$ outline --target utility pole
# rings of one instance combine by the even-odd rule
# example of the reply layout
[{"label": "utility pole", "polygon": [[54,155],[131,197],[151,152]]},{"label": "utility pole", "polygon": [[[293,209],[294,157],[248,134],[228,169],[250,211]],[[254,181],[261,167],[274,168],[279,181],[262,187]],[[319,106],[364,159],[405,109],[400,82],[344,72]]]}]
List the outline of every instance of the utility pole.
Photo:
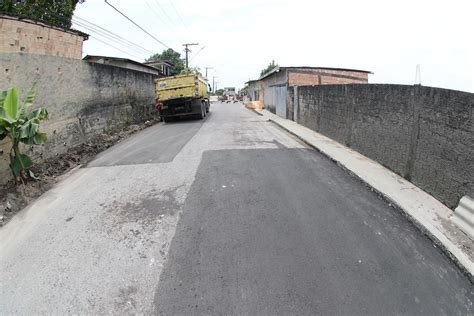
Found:
[{"label": "utility pole", "polygon": [[421,85],[421,67],[419,63],[416,67],[415,84],[416,85]]},{"label": "utility pole", "polygon": [[187,47],[190,46],[198,45],[198,43],[186,43],[182,45],[185,46],[185,52],[186,56],[185,60],[186,64],[186,69],[188,69],[188,52],[191,52],[191,50]]},{"label": "utility pole", "polygon": [[215,87],[215,78],[217,78],[217,76],[213,76],[213,86],[212,84],[213,90],[214,95],[216,90]]},{"label": "utility pole", "polygon": [[208,77],[208,69],[213,69],[213,67],[205,67],[205,71],[206,75],[205,76],[207,80]]}]

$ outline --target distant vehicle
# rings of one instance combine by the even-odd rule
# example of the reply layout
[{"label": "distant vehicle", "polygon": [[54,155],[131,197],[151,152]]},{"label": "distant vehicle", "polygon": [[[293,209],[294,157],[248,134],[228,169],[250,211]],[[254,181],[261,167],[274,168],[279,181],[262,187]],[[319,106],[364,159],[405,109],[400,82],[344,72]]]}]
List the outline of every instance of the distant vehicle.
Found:
[{"label": "distant vehicle", "polygon": [[156,107],[159,111],[160,115],[165,122],[170,122],[179,117],[192,116],[202,120],[209,111],[210,105],[208,97],[208,84],[203,78],[196,74],[189,74],[155,79],[156,95]]}]

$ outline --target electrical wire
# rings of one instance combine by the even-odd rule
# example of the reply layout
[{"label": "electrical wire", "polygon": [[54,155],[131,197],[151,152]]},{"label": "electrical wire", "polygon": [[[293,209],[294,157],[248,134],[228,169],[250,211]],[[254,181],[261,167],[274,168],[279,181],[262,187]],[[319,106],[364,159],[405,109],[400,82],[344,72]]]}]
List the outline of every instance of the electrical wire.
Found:
[{"label": "electrical wire", "polygon": [[166,24],[166,22],[162,18],[149,3],[147,0],[145,0],[146,5],[147,5],[152,12],[162,23]]},{"label": "electrical wire", "polygon": [[111,47],[120,51],[130,56],[132,56],[137,59],[142,60],[143,58],[137,56],[123,50],[112,45],[111,44],[97,38],[98,37],[92,36],[91,37],[100,42]]},{"label": "electrical wire", "polygon": [[129,43],[116,38],[106,33],[96,29],[76,20],[72,20],[76,25],[85,29],[90,32],[94,33],[96,35],[106,39],[122,46],[132,50],[138,53],[143,54],[146,52],[146,54],[152,54],[154,53],[150,51],[135,44],[131,44]]},{"label": "electrical wire", "polygon": [[189,62],[192,62],[200,52],[202,52],[203,49],[207,47],[205,46],[204,46],[199,50],[198,50],[190,60]]},{"label": "electrical wire", "polygon": [[173,25],[175,28],[176,26],[176,24],[174,22],[167,13],[158,1],[159,0],[154,0],[154,1],[157,5],[167,18]]},{"label": "electrical wire", "polygon": [[179,13],[172,1],[169,0],[168,2],[170,3],[173,9],[179,18],[186,29],[188,28],[184,21],[184,20]]},{"label": "electrical wire", "polygon": [[117,38],[117,40],[123,41],[131,45],[149,53],[153,54],[153,52],[137,44],[132,42],[127,39],[108,30],[94,23],[82,18],[78,16],[73,16],[73,21],[88,25],[93,28],[100,29],[96,31],[98,32],[102,31],[113,37]]},{"label": "electrical wire", "polygon": [[76,20],[75,24],[80,27],[85,29],[88,33],[93,33],[94,37],[95,38],[99,37],[104,39],[105,40],[112,42],[121,46],[128,50],[141,54],[146,54],[141,50],[137,49],[137,48],[126,43],[120,41],[106,34],[97,32],[93,29],[92,29],[87,26],[80,24]]},{"label": "electrical wire", "polygon": [[115,7],[106,0],[104,0],[106,4],[113,8],[116,11],[132,23],[139,28],[144,32],[151,37],[156,41],[167,48],[171,48],[165,44],[154,36],[144,29],[130,18]]}]

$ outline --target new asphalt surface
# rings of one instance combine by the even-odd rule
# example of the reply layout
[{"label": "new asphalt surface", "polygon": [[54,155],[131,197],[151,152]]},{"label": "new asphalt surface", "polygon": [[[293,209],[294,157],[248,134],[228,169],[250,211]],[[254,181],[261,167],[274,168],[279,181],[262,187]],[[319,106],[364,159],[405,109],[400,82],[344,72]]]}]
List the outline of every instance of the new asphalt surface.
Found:
[{"label": "new asphalt surface", "polygon": [[148,128],[108,150],[36,201],[0,230],[0,314],[161,314],[165,315],[206,314],[286,315],[293,314],[383,314],[464,315],[473,313],[473,288],[467,277],[408,220],[366,187],[319,153],[308,148],[292,136],[238,104],[212,104],[210,113],[205,120],[161,124]]}]

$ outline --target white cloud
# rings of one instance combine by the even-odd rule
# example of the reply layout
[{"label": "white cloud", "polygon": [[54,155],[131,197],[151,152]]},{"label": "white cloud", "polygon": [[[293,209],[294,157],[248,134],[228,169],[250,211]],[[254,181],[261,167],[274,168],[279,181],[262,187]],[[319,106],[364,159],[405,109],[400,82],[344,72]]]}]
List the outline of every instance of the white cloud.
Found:
[{"label": "white cloud", "polygon": [[[243,0],[239,1],[205,0],[171,0],[184,22],[183,23],[168,0],[108,0],[162,41],[177,51],[182,51],[182,42],[197,42],[206,47],[195,57],[191,56],[193,65],[203,68],[207,66],[214,67],[220,86],[232,86],[241,87],[248,79],[257,77],[261,69],[274,59],[281,65],[290,66],[307,65],[364,69],[373,71],[370,82],[414,84],[416,64],[421,64],[422,84],[474,92],[474,42],[471,35],[474,25],[471,15],[474,11],[470,1],[454,0],[449,2],[420,0],[379,1],[359,0],[313,1],[295,0],[291,1]],[[76,15],[102,26],[154,52],[160,52],[164,48],[106,5],[104,1],[90,0],[77,6]],[[85,53],[131,57],[92,39],[84,45]],[[138,56],[143,59],[149,56],[145,53]],[[193,49],[194,54],[199,51],[198,47]]]}]

